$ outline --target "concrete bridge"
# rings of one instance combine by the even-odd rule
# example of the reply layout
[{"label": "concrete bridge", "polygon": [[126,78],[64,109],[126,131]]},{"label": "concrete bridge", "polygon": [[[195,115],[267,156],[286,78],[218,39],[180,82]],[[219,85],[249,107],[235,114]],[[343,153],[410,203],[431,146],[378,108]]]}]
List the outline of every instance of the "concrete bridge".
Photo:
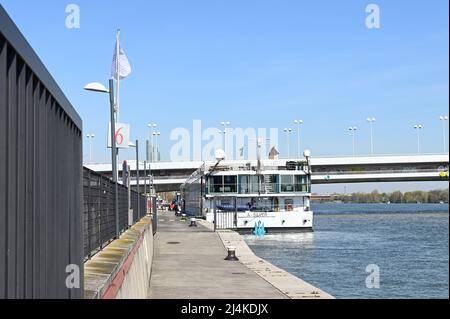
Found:
[{"label": "concrete bridge", "polygon": [[[424,154],[422,155],[385,155],[352,157],[346,156],[324,157],[311,157],[312,181],[313,184],[356,183],[371,182],[429,181],[448,180],[449,154]],[[148,164],[147,169],[150,169],[153,180],[153,184],[157,192],[177,191],[190,175],[204,163],[201,161],[186,161],[182,162],[158,162]],[[86,166],[92,170],[106,175],[111,174],[111,164],[93,164]],[[131,185],[137,185],[136,161],[127,161],[131,168]],[[144,183],[150,184],[150,178],[144,179],[144,163],[139,161],[140,173],[140,185],[144,187]],[[239,164],[244,165],[248,163],[256,164],[255,160],[237,160],[233,161],[224,161],[223,164]],[[288,161],[294,161],[299,159],[293,158],[291,159],[277,159],[278,165],[283,165]],[[268,162],[271,160],[264,160],[263,164]],[[210,164],[214,162],[205,162]]]}]

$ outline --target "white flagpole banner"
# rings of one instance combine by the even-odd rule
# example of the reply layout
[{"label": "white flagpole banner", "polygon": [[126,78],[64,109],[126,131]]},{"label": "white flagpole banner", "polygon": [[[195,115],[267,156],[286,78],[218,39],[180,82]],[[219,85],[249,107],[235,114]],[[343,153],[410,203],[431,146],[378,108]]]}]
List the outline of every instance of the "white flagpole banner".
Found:
[{"label": "white flagpole banner", "polygon": [[116,122],[120,121],[119,120],[120,102],[120,80],[126,78],[131,72],[131,67],[127,57],[124,51],[121,47],[120,42],[120,31],[118,29],[116,39],[116,44],[114,52],[112,64],[111,75],[116,81]]},{"label": "white flagpole banner", "polygon": [[[130,73],[131,75],[131,67],[128,59],[124,51],[120,45],[120,32],[119,30],[116,41],[116,46],[114,52],[113,59],[111,76],[116,80],[126,78]],[[117,51],[119,51],[119,58],[117,58]]]}]

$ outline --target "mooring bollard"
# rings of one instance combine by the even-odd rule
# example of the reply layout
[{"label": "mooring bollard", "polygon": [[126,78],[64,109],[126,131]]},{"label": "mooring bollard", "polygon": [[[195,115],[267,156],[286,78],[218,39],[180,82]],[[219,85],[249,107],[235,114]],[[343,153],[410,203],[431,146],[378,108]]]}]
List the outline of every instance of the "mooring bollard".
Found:
[{"label": "mooring bollard", "polygon": [[191,222],[189,226],[190,227],[197,227],[196,220],[195,218],[191,218],[190,221]]},{"label": "mooring bollard", "polygon": [[182,214],[181,220],[184,221],[188,220],[186,218],[187,215],[186,214]]},{"label": "mooring bollard", "polygon": [[232,246],[228,246],[227,248],[228,254],[225,260],[230,261],[236,261],[240,260],[236,257],[235,251],[236,253],[236,247]]}]

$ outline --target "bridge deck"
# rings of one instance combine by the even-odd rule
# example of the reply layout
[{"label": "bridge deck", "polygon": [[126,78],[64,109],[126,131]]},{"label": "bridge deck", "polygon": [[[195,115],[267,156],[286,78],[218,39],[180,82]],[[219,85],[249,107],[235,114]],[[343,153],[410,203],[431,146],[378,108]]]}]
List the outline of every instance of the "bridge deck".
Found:
[{"label": "bridge deck", "polygon": [[247,298],[268,299],[289,298],[240,262],[225,261],[226,251],[218,235],[210,230],[200,225],[195,228],[188,227],[189,223],[181,221],[171,212],[162,212],[158,218],[158,232],[155,236],[154,257],[149,295],[149,299],[243,299]]}]

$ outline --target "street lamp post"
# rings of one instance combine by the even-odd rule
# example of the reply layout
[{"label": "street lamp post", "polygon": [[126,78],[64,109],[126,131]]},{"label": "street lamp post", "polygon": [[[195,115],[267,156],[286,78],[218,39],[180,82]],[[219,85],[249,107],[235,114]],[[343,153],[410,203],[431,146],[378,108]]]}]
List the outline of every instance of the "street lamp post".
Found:
[{"label": "street lamp post", "polygon": [[[133,147],[135,148],[135,152],[136,172],[136,187],[138,196],[139,198],[140,190],[140,171],[139,150],[139,142],[137,139],[134,144],[130,142],[128,146]],[[129,226],[132,226],[138,220],[134,220],[134,216],[129,215]],[[138,197],[137,208],[137,215],[139,219],[140,213],[140,202]],[[144,172],[145,170],[145,163],[144,165]]]},{"label": "street lamp post", "polygon": [[420,132],[423,128],[423,126],[421,125],[414,125],[414,128],[417,132],[417,153],[420,154]]},{"label": "street lamp post", "polygon": [[287,150],[287,156],[289,160],[290,157],[290,134],[292,131],[292,129],[290,128],[285,128],[284,131],[286,134]]},{"label": "street lamp post", "polygon": [[371,155],[375,154],[374,153],[373,140],[373,123],[376,122],[376,119],[372,117],[373,118],[367,118],[367,120],[370,126],[370,143]]},{"label": "street lamp post", "polygon": [[158,136],[162,135],[161,134],[161,132],[154,132],[153,135],[155,138],[155,144],[156,160],[154,161],[158,162],[159,160],[158,142]]},{"label": "street lamp post", "polygon": [[92,139],[96,138],[94,134],[88,134],[87,137],[89,141],[89,163],[92,163]]},{"label": "street lamp post", "polygon": [[442,123],[443,140],[444,152],[445,154],[447,150],[446,137],[446,123],[448,123],[449,116],[440,116],[440,120]]},{"label": "street lamp post", "polygon": [[223,149],[225,150],[225,137],[226,131],[223,131],[219,129],[219,134],[223,135],[222,140]]},{"label": "street lamp post", "polygon": [[227,122],[223,121],[225,122],[221,122],[221,124],[224,128],[223,131],[219,131],[220,134],[223,134],[223,147],[225,154],[226,152],[226,136],[227,130],[231,124],[228,120]]},{"label": "street lamp post", "polygon": [[[140,202],[139,198],[140,190],[140,172],[139,153],[139,142],[137,139],[135,143],[136,157],[136,163],[137,181],[137,192],[138,196],[137,205],[137,216],[140,216]],[[138,221],[133,221],[136,222]]]},{"label": "street lamp post", "polygon": [[150,130],[150,137],[151,143],[150,148],[151,146],[150,155],[149,161],[152,162],[153,162],[154,158],[154,140],[153,138],[154,134],[154,130],[157,126],[157,124],[151,123],[152,124],[148,124],[148,126]]},{"label": "street lamp post", "polygon": [[349,127],[349,131],[352,133],[352,137],[353,153],[353,158],[356,154],[356,137],[355,137],[357,129],[359,128],[355,127]]},{"label": "street lamp post", "polygon": [[103,93],[109,93],[110,107],[110,120],[111,130],[110,134],[111,142],[111,148],[112,170],[112,180],[114,184],[114,203],[115,211],[116,233],[116,239],[118,239],[120,235],[119,221],[118,194],[117,168],[117,148],[115,136],[115,109],[114,90],[114,86],[113,79],[109,79],[109,90],[105,88],[102,84],[98,83],[91,83],[85,86],[85,90]]},{"label": "street lamp post", "polygon": [[301,156],[301,151],[300,134],[300,125],[301,125],[305,122],[302,120],[296,120],[295,119],[294,124],[297,124],[297,136],[298,158],[302,157]]},{"label": "street lamp post", "polygon": [[147,163],[148,162],[144,161],[144,195],[146,198],[147,194]]}]

